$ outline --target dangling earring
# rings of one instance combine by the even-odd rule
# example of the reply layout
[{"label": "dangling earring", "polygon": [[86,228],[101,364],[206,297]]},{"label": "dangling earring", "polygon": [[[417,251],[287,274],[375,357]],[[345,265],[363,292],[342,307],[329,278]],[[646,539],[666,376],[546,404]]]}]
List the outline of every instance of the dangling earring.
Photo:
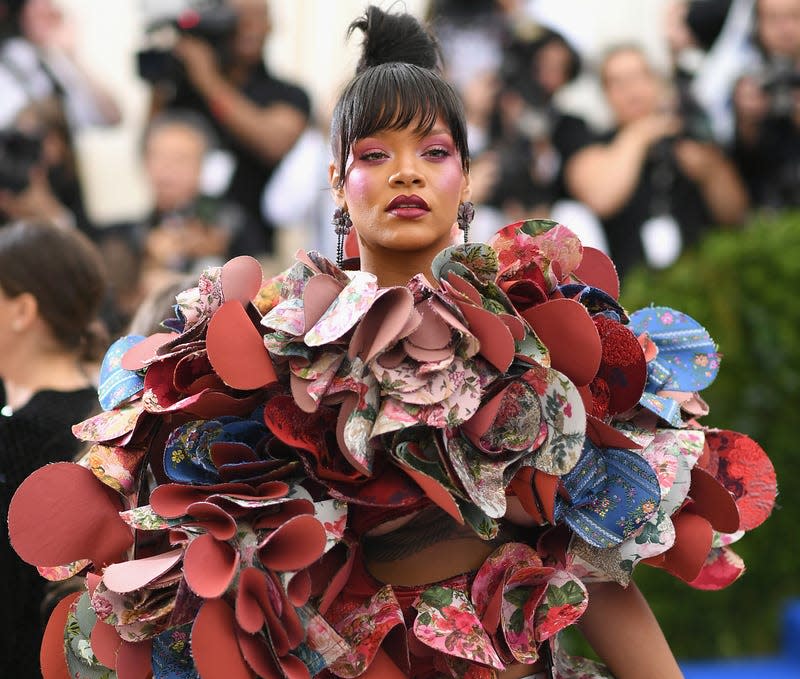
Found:
[{"label": "dangling earring", "polygon": [[343,262],[344,246],[345,237],[349,234],[352,226],[352,221],[348,211],[344,208],[336,208],[333,215],[331,222],[334,225],[337,236],[337,245],[336,260],[337,266],[341,267]]},{"label": "dangling earring", "polygon": [[475,212],[473,203],[469,201],[464,201],[459,204],[457,218],[458,228],[462,230],[464,234],[464,243],[468,243],[470,225],[474,218]]}]

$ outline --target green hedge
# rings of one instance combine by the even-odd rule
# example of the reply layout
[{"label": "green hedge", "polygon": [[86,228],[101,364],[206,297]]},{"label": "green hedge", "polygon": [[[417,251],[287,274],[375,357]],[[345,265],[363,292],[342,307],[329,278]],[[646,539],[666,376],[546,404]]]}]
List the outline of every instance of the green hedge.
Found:
[{"label": "green hedge", "polygon": [[704,325],[718,344],[723,357],[719,377],[703,394],[711,409],[704,422],[711,426],[733,429],[750,435],[766,449],[776,468],[779,487],[778,507],[767,522],[743,538],[734,548],[743,557],[748,569],[738,582],[720,592],[699,592],[650,567],[637,568],[637,581],[658,616],[676,655],[683,658],[750,655],[774,652],[778,647],[781,609],[787,598],[800,596],[800,571],[796,541],[800,535],[800,475],[795,476],[790,467],[800,445],[798,428],[800,400],[800,213],[757,218],[743,231],[714,233],[666,272],[635,271],[625,280],[621,300],[629,312],[651,303],[679,308]]}]

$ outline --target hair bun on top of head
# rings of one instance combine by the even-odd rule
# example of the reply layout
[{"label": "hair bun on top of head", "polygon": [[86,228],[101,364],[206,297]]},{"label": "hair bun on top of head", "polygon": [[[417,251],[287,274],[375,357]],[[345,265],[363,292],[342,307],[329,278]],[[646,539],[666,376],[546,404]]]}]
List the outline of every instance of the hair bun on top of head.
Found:
[{"label": "hair bun on top of head", "polygon": [[356,29],[364,32],[364,40],[362,44],[362,54],[355,72],[359,74],[371,67],[390,62],[404,62],[438,72],[441,59],[439,48],[435,39],[416,18],[409,14],[394,14],[388,13],[371,4],[367,9],[364,15],[350,24],[347,34],[349,38]]}]

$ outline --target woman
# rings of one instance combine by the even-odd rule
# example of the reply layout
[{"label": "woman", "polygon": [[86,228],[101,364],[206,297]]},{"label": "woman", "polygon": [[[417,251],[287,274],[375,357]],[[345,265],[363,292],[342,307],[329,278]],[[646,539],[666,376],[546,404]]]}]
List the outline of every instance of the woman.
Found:
[{"label": "woman", "polygon": [[7,538],[6,519],[11,496],[26,476],[46,463],[71,459],[81,443],[71,435],[71,426],[87,417],[97,406],[97,396],[91,375],[91,362],[99,359],[105,349],[96,319],[105,291],[101,262],[91,243],[79,233],[44,224],[20,222],[0,228],[0,377],[6,395],[0,418],[0,508],[3,524],[1,548],[3,615],[3,663],[12,661],[18,676],[37,676],[41,627],[41,603],[45,581],[11,551]]},{"label": "woman", "polygon": [[[571,660],[557,648],[556,633],[576,621],[619,679],[682,676],[655,620],[630,579],[633,564],[645,558],[695,583],[725,578],[704,572],[713,529],[732,537],[740,528],[736,506],[714,469],[688,477],[703,448],[703,432],[665,408],[678,403],[698,417],[697,379],[682,380],[665,347],[656,402],[672,429],[639,404],[658,337],[648,315],[633,332],[615,297],[613,268],[555,222],[526,222],[506,227],[490,245],[451,243],[470,223],[468,159],[462,109],[452,88],[438,74],[435,44],[410,15],[389,15],[373,7],[352,28],[365,31],[364,57],[333,114],[331,182],[338,209],[334,217],[341,261],[347,232],[356,234],[361,260],[337,266],[315,252],[303,253],[276,285],[263,285],[257,263],[242,257],[202,274],[197,287],[180,294],[170,333],[134,338],[111,382],[130,383],[102,414],[76,427],[78,437],[98,444],[83,463],[36,471],[15,496],[8,519],[15,548],[24,559],[41,566],[65,563],[58,576],[88,570],[86,594],[58,605],[43,646],[43,658],[76,676],[100,665],[137,676],[266,677],[425,678],[448,676],[491,679],[609,677],[600,666]],[[680,524],[703,537],[670,556],[676,533],[671,521],[689,504],[693,508]],[[692,325],[693,352],[706,348],[703,376],[714,375],[715,347]],[[43,511],[36,502],[44,492],[56,507],[84,498],[78,516]],[[661,321],[677,328],[691,319],[661,310]],[[728,448],[708,437],[720,461]],[[629,427],[612,418],[625,412]]]},{"label": "woman", "polygon": [[[452,225],[469,226],[457,213],[470,196],[469,161],[462,107],[454,90],[439,77],[436,45],[426,37],[413,18],[385,15],[374,7],[352,27],[365,31],[365,42],[357,73],[337,104],[332,130],[334,160],[329,171],[337,206],[349,216],[358,238],[361,269],[375,274],[381,287],[404,285],[420,272],[432,281],[431,264],[438,253],[452,243]],[[632,584],[630,593],[611,584],[597,587],[598,608],[605,607],[605,613],[586,615],[585,633],[604,655],[618,677],[680,677],[680,671],[647,605]],[[382,582],[415,586],[442,580],[477,569],[493,550],[492,546],[450,520],[448,528],[439,528],[437,541],[421,549],[420,532],[431,529],[431,524],[412,531],[413,517],[392,522],[391,529],[406,526],[393,552],[403,549],[403,556],[389,561],[370,560],[370,550],[365,548],[366,568]],[[539,664],[509,668],[497,676],[505,678],[530,676],[545,666]],[[643,642],[622,648],[617,640],[635,632]],[[608,635],[608,615],[613,615],[617,629]],[[366,542],[375,551],[375,538]],[[438,521],[449,519],[442,511]],[[390,43],[388,36],[399,36]]]}]

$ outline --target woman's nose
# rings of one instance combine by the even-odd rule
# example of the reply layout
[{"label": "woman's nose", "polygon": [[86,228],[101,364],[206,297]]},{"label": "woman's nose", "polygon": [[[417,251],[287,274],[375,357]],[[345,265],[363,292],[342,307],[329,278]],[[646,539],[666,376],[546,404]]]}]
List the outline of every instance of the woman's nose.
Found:
[{"label": "woman's nose", "polygon": [[398,158],[398,161],[389,178],[389,182],[391,186],[399,187],[406,186],[423,186],[425,182],[424,175],[420,170],[416,158]]}]

